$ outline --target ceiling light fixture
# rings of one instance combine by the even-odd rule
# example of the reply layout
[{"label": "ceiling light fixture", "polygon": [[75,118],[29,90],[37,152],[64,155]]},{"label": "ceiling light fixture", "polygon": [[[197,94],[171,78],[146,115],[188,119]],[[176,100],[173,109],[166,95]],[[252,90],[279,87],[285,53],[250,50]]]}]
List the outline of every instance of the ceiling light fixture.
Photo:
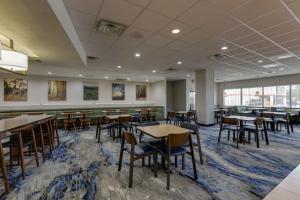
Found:
[{"label": "ceiling light fixture", "polygon": [[117,68],[120,69],[123,67],[120,65],[118,65]]},{"label": "ceiling light fixture", "polygon": [[144,80],[147,82],[149,82],[149,80]]},{"label": "ceiling light fixture", "polygon": [[107,79],[110,77],[106,76],[103,78]]},{"label": "ceiling light fixture", "polygon": [[185,76],[190,77],[190,75],[188,74]]},{"label": "ceiling light fixture", "polygon": [[49,72],[46,74],[51,75],[52,75],[52,72]]},{"label": "ceiling light fixture", "polygon": [[289,54],[284,54],[286,55],[281,55],[277,57],[277,60],[285,59],[293,57],[293,55]]},{"label": "ceiling light fixture", "polygon": [[180,33],[180,29],[173,29],[172,32],[173,34],[177,34]]},{"label": "ceiling light fixture", "polygon": [[142,55],[139,53],[135,53],[135,57],[140,57]]},{"label": "ceiling light fixture", "polygon": [[226,50],[229,48],[227,46],[223,46],[222,48],[221,46],[221,50],[225,51]]},{"label": "ceiling light fixture", "polygon": [[80,74],[77,76],[81,77],[84,75]]},{"label": "ceiling light fixture", "polygon": [[126,78],[128,81],[132,79],[129,77]]},{"label": "ceiling light fixture", "polygon": [[153,73],[156,73],[156,70],[152,70]]},{"label": "ceiling light fixture", "polygon": [[284,68],[279,68],[280,71],[286,69]]},{"label": "ceiling light fixture", "polygon": [[260,63],[263,63],[263,60],[259,60],[256,62]]},{"label": "ceiling light fixture", "polygon": [[182,61],[178,61],[177,64],[180,65],[182,64]]}]

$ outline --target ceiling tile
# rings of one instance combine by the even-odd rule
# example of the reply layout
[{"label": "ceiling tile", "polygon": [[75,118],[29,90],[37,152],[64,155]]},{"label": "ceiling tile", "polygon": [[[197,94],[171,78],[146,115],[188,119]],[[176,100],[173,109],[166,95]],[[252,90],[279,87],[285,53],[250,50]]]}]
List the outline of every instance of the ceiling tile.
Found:
[{"label": "ceiling tile", "polygon": [[203,30],[197,29],[193,31],[183,35],[180,38],[181,40],[189,43],[196,43],[200,41],[205,40],[212,37],[209,33],[204,32]]},{"label": "ceiling tile", "polygon": [[119,23],[127,25],[131,24],[133,21],[138,15],[141,12],[142,8],[131,3],[127,2],[123,0],[107,0],[109,1],[104,1],[101,11],[98,17],[99,19],[103,18],[109,20]]},{"label": "ceiling tile", "polygon": [[176,17],[184,11],[190,7],[198,1],[199,0],[183,0],[185,1],[179,0],[153,0],[149,6],[149,9],[155,10],[156,11],[171,18],[175,18]]},{"label": "ceiling tile", "polygon": [[300,38],[300,29],[296,29],[296,30],[289,32],[285,32],[287,33],[283,34],[280,36],[272,38],[272,40],[278,43],[282,43],[298,38]]},{"label": "ceiling tile", "polygon": [[215,5],[215,7],[222,11],[222,12],[226,12],[232,9],[240,6],[248,0],[228,0],[224,1],[216,0],[207,0],[210,2]]},{"label": "ceiling tile", "polygon": [[107,48],[113,44],[117,39],[117,37],[114,37],[110,36],[100,33],[96,32],[92,32],[88,40],[88,45],[91,45],[98,46],[99,49],[103,48]]},{"label": "ceiling tile", "polygon": [[233,41],[238,39],[241,38],[254,34],[256,32],[254,32],[248,28],[244,26],[240,25],[242,26],[239,26],[223,33],[220,33],[219,36],[220,37],[226,40]]},{"label": "ceiling tile", "polygon": [[79,11],[74,11],[76,10],[69,9],[68,11],[73,24],[76,29],[84,29],[91,30],[95,26],[96,20],[96,16],[91,15],[83,13]]},{"label": "ceiling tile", "polygon": [[279,0],[250,0],[252,1],[248,1],[240,7],[236,8],[229,12],[231,15],[235,17],[244,22],[246,22],[254,20],[261,16],[265,15],[267,13],[274,11],[274,10],[279,8],[283,6],[282,5]]},{"label": "ceiling tile", "polygon": [[296,2],[288,5],[289,7],[293,12],[296,16],[298,16],[299,19],[300,15],[300,1],[294,1]]},{"label": "ceiling tile", "polygon": [[69,8],[84,12],[93,15],[97,15],[97,14],[99,11],[101,4],[102,0],[90,0],[86,1],[80,0],[64,0],[64,2],[67,8]]},{"label": "ceiling tile", "polygon": [[157,34],[156,34],[152,36],[145,41],[145,44],[147,44],[159,47],[164,46],[169,43],[174,39],[169,37],[168,37]]},{"label": "ceiling tile", "polygon": [[182,50],[182,49],[187,47],[189,45],[184,42],[179,40],[176,40],[166,46],[165,48],[178,51]]},{"label": "ceiling tile", "polygon": [[216,9],[213,5],[206,1],[201,1],[198,3],[190,9],[180,16],[177,19],[187,24],[198,27],[213,19],[217,19],[220,17],[219,15],[221,12]]},{"label": "ceiling tile", "polygon": [[151,0],[127,0],[127,1],[135,4],[141,6],[145,7],[150,1]]},{"label": "ceiling tile", "polygon": [[143,29],[153,32],[156,32],[165,26],[169,21],[170,23],[170,19],[164,16],[157,13],[153,12],[149,10],[144,10],[143,12],[136,20],[133,24],[133,26]]},{"label": "ceiling tile", "polygon": [[290,13],[284,8],[282,8],[275,11],[265,15],[256,20],[250,22],[247,24],[256,30],[259,31],[268,27],[271,27],[276,25],[280,23],[286,22],[291,20],[291,16]]},{"label": "ceiling tile", "polygon": [[242,46],[248,45],[249,44],[256,43],[262,40],[265,40],[265,38],[264,38],[258,34],[253,34],[239,39],[238,40],[234,40],[233,42],[238,44]]},{"label": "ceiling tile", "polygon": [[236,21],[233,19],[226,16],[221,15],[218,19],[213,19],[206,23],[201,26],[201,29],[209,33],[214,34],[214,35],[219,34],[228,30],[230,30],[234,28],[234,27],[238,27],[240,24]]},{"label": "ceiling tile", "polygon": [[292,19],[284,23],[280,23],[274,26],[269,28],[267,26],[264,30],[260,31],[261,33],[270,38],[273,38],[283,34],[286,34],[288,29],[289,30],[294,31],[296,29],[300,29],[299,24],[296,20]]}]

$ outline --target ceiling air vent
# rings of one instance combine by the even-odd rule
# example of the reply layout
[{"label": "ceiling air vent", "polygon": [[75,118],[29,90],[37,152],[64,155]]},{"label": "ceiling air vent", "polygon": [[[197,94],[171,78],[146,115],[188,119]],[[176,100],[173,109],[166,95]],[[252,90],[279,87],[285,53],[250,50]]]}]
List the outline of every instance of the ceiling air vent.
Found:
[{"label": "ceiling air vent", "polygon": [[87,61],[90,62],[94,62],[98,60],[99,58],[100,57],[91,56],[87,56]]},{"label": "ceiling air vent", "polygon": [[168,68],[165,70],[168,72],[172,72],[177,71],[177,69],[172,67]]},{"label": "ceiling air vent", "polygon": [[117,81],[126,81],[128,79],[116,78],[118,79],[114,79]]},{"label": "ceiling air vent", "polygon": [[116,23],[111,21],[100,19],[96,27],[97,31],[100,33],[106,34],[107,35],[116,36],[120,37],[126,28],[126,26],[121,24]]},{"label": "ceiling air vent", "polygon": [[229,57],[225,54],[217,53],[208,57],[210,58],[208,59],[218,60]]}]

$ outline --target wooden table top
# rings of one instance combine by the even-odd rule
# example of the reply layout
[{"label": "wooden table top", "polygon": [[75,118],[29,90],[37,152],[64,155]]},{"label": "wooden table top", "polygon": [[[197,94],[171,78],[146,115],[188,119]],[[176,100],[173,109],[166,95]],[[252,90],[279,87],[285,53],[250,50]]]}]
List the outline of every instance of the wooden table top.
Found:
[{"label": "wooden table top", "polygon": [[230,115],[232,116],[228,116],[228,118],[235,118],[242,121],[255,121],[256,119],[256,117],[241,116],[237,115]]},{"label": "wooden table top", "polygon": [[265,110],[268,110],[270,108],[257,108],[253,107],[251,108],[247,108],[250,110],[263,110],[261,111]]},{"label": "wooden table top", "polygon": [[299,199],[300,195],[300,189],[299,191],[300,185],[300,165],[298,165],[286,178],[269,193],[263,200],[284,200],[282,199],[291,200],[295,200]]},{"label": "wooden table top", "polygon": [[162,125],[146,126],[140,127],[142,126],[138,126],[137,129],[148,135],[149,135],[155,138],[162,138],[166,137],[170,134],[176,134],[189,133],[193,131],[176,126],[168,124],[164,124]]},{"label": "wooden table top", "polygon": [[110,115],[104,116],[108,119],[113,120],[120,118],[118,117],[131,117],[131,115],[127,114],[122,114],[118,115]]},{"label": "wooden table top", "polygon": [[152,111],[156,110],[151,108],[148,108],[144,109],[136,109],[134,110],[138,112],[147,111]]},{"label": "wooden table top", "polygon": [[8,137],[11,135],[10,131],[17,128],[31,124],[35,123],[39,121],[44,120],[55,116],[53,115],[21,115],[13,118],[1,119],[0,122],[0,139],[3,139]]}]

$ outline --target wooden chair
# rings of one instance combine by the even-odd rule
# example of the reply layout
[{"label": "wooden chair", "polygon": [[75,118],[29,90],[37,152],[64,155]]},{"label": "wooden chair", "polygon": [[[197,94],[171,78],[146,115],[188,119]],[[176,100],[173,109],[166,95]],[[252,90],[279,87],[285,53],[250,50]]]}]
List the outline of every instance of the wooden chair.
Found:
[{"label": "wooden chair", "polygon": [[[129,188],[132,188],[133,180],[133,173],[134,161],[140,159],[144,159],[145,157],[153,155],[154,169],[154,176],[157,177],[157,152],[154,148],[149,145],[145,143],[140,143],[138,144],[136,139],[133,133],[129,132],[125,132],[122,136],[121,148],[120,151],[119,160],[118,171],[121,171],[123,155],[123,151],[126,150],[130,153],[130,161],[129,180]],[[124,148],[125,140],[130,146],[130,148]]]},{"label": "wooden chair", "polygon": [[148,121],[148,114],[146,110],[142,110],[139,114],[139,123],[143,123]]},{"label": "wooden chair", "polygon": [[76,123],[75,113],[73,112],[66,112],[68,113],[64,113],[64,126],[65,130],[70,130],[71,125],[72,126],[76,132],[76,126],[75,121]]},{"label": "wooden chair", "polygon": [[[142,126],[140,127],[147,126],[151,126],[160,125],[160,123],[156,121],[152,122],[141,123],[136,126]],[[143,132],[140,132],[139,138],[139,142],[149,142],[149,140],[145,141],[147,140],[142,141],[142,138],[144,134]],[[158,141],[156,140],[151,138],[151,141]]]},{"label": "wooden chair", "polygon": [[[181,122],[181,127],[187,129],[191,130],[192,132],[191,134],[196,136],[197,142],[196,146],[198,147],[200,162],[202,166],[203,162],[203,156],[202,151],[200,138],[200,134],[198,126],[196,124],[192,124],[183,122],[182,124]],[[193,145],[194,147],[194,142]]]},{"label": "wooden chair", "polygon": [[262,112],[261,115],[261,117],[266,118],[264,119],[266,126],[266,128],[269,129],[269,124],[270,126],[272,131],[275,132],[275,120],[274,122],[275,117],[274,113],[270,113]]},{"label": "wooden chair", "polygon": [[148,116],[148,121],[156,121],[156,112],[154,111],[149,111]]},{"label": "wooden chair", "polygon": [[192,143],[192,139],[190,133],[184,133],[182,134],[170,134],[168,135],[166,144],[161,146],[156,147],[156,150],[157,148],[159,154],[167,161],[167,188],[169,191],[170,187],[170,176],[171,156],[182,156],[182,170],[185,170],[185,155],[187,152],[186,148],[182,147],[188,143],[189,141],[192,160],[192,161],[194,172],[195,179],[197,179],[196,162],[195,164],[194,153]]},{"label": "wooden chair", "polygon": [[[131,116],[121,116],[119,117],[118,118],[118,122],[116,127],[118,131],[119,138],[121,138],[122,130],[125,129],[125,131],[133,131],[132,120]],[[113,134],[113,138],[114,140],[114,136]]]},{"label": "wooden chair", "polygon": [[214,118],[214,123],[217,124],[218,124],[220,119],[224,116],[225,113],[224,110],[218,110],[220,111],[215,111],[214,115],[215,113]]},{"label": "wooden chair", "polygon": [[53,143],[53,148],[55,143],[54,142],[55,138],[57,142],[57,146],[60,144],[58,131],[57,122],[57,118],[55,117],[53,117],[49,119],[50,121],[50,128],[52,129]]},{"label": "wooden chair", "polygon": [[108,119],[104,116],[100,117],[97,120],[96,135],[96,139],[98,139],[98,143],[102,142],[101,141],[101,131],[103,130],[107,130],[110,135],[111,135],[112,125]]},{"label": "wooden chair", "polygon": [[[32,152],[31,151],[33,147],[35,160],[37,167],[39,167],[39,163],[37,149],[35,134],[34,129],[34,125],[30,124],[32,125],[25,126],[17,129],[12,130],[12,136],[10,137],[10,141],[6,142],[2,144],[5,149],[5,147],[9,148],[10,164],[10,166],[11,170],[13,166],[20,166],[23,179],[25,179],[25,166],[30,164],[33,160],[31,160],[27,163],[24,163],[24,157],[27,156],[32,156]],[[17,161],[17,164],[14,164],[14,161]]]},{"label": "wooden chair", "polygon": [[176,114],[175,112],[171,111],[169,113],[168,111],[166,122],[166,124],[168,124],[168,121],[171,125],[173,121],[173,124],[178,126],[181,120],[180,119]]},{"label": "wooden chair", "polygon": [[91,120],[90,116],[89,116],[91,112],[89,111],[82,111],[84,112],[80,112],[81,117],[80,118],[79,120],[80,124],[80,129],[84,128],[87,124],[90,128],[91,124]]},{"label": "wooden chair", "polygon": [[42,157],[44,162],[46,159],[46,157],[45,146],[49,146],[50,153],[52,154],[53,150],[54,150],[53,139],[53,133],[51,127],[51,120],[49,119],[45,119],[47,120],[40,121],[34,128],[36,140],[36,143],[38,147],[41,147],[42,153]]},{"label": "wooden chair", "polygon": [[264,122],[264,118],[258,117],[254,122],[254,124],[248,124],[243,126],[243,131],[241,132],[248,132],[248,141],[252,140],[251,139],[251,135],[249,134],[254,133],[255,135],[255,139],[257,146],[258,149],[259,147],[259,132],[261,132],[262,140],[263,138],[263,133],[265,136],[267,146],[268,144],[269,146],[268,136],[266,128]]},{"label": "wooden chair", "polygon": [[286,115],[284,117],[280,118],[275,117],[274,120],[275,125],[276,123],[276,131],[280,130],[279,129],[279,125],[280,125],[280,129],[282,128],[282,124],[284,124],[288,134],[290,134],[290,113],[286,113]]},{"label": "wooden chair", "polygon": [[[235,118],[233,118],[221,117],[220,129],[219,132],[218,143],[219,143],[221,138],[221,134],[223,130],[227,130],[228,132],[228,142],[230,138],[230,132],[233,131],[233,138],[234,142],[236,139],[237,147],[238,148],[239,141],[239,137],[238,139],[241,129],[240,131],[240,126],[238,120]],[[234,134],[237,133],[237,135]],[[237,136],[237,138],[234,137]]]}]

